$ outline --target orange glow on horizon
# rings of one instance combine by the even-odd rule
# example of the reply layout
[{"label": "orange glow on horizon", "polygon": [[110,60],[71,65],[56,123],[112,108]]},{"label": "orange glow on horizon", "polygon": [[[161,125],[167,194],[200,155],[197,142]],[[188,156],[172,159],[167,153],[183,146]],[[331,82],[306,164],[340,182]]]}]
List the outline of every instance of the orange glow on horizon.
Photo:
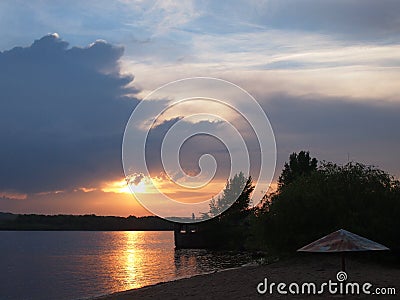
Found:
[{"label": "orange glow on horizon", "polygon": [[[136,198],[135,195],[142,194],[147,194],[150,198],[152,193],[157,198],[157,194],[161,193],[177,201],[184,203],[198,203],[209,200],[213,197],[215,197],[224,189],[226,182],[225,180],[217,180],[215,179],[205,186],[198,189],[189,189],[181,187],[169,179],[168,178],[155,176],[151,178],[146,177],[141,180],[137,185],[133,184],[128,185],[125,179],[123,179],[107,182],[99,190],[106,193],[110,193],[132,195]],[[271,183],[268,189],[269,193],[277,190],[277,182],[275,181]],[[257,201],[260,199],[255,199],[253,200]]]},{"label": "orange glow on horizon", "polygon": [[104,183],[102,187],[98,190],[107,193],[126,194],[134,196],[138,194],[146,194],[150,197],[152,193],[156,198],[158,193],[164,194],[177,201],[185,203],[197,203],[209,200],[214,196],[221,192],[225,185],[226,181],[224,180],[214,180],[202,188],[196,189],[190,189],[183,187],[181,187],[169,179],[162,177],[156,177],[151,178],[145,177],[136,185],[132,183],[128,186],[128,185],[125,179],[118,180]]},{"label": "orange glow on horizon", "polygon": [[[136,195],[131,193],[125,179],[116,179],[90,186],[91,187],[80,187],[70,191],[61,192],[57,191],[51,192],[30,194],[28,195],[20,193],[0,192],[0,197],[4,197],[3,206],[3,210],[14,213],[31,214],[29,213],[42,214],[89,214],[104,215],[127,216],[131,215],[140,216],[146,216],[155,214],[145,208],[140,200],[144,199],[153,203],[158,201],[156,186],[170,198],[183,203],[200,203],[214,196],[216,198],[218,194],[225,186],[226,181],[214,179],[205,189],[187,189],[181,188],[172,182],[167,178],[160,176],[151,179],[146,177],[136,186],[137,190]],[[253,201],[255,205],[261,199],[263,194],[253,195]],[[276,191],[277,183],[275,180],[271,185],[268,191],[271,192]]]}]

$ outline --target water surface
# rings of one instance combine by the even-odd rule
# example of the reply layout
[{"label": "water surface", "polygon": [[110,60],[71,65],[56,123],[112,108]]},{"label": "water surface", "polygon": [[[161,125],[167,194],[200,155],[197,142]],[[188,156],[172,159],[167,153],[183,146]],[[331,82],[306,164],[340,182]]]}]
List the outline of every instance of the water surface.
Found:
[{"label": "water surface", "polygon": [[25,299],[39,300],[56,299],[85,299],[96,296],[139,287],[156,283],[232,267],[237,267],[249,261],[249,256],[242,254],[232,254],[213,252],[202,250],[174,250],[173,232],[148,232],[140,231],[118,232],[50,231],[0,231],[0,299],[16,300]]}]

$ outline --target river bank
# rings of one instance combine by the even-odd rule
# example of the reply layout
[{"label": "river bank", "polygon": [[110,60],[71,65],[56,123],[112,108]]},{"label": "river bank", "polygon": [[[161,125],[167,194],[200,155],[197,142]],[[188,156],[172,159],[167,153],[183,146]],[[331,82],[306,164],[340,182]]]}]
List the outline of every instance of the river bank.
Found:
[{"label": "river bank", "polygon": [[[367,259],[354,256],[347,259],[347,267],[346,271],[348,278],[346,282],[356,282],[360,284],[369,283],[373,284],[368,290],[374,294],[377,288],[384,288],[387,293],[395,291],[386,288],[395,288],[396,295],[365,295],[360,290],[360,295],[332,295],[326,287],[321,295],[292,295],[288,290],[288,285],[293,282],[297,282],[301,288],[301,284],[305,282],[311,282],[316,284],[318,290],[321,284],[329,281],[338,282],[336,278],[337,274],[340,269],[340,256],[328,254],[303,254],[286,260],[260,266],[250,266],[182,279],[170,282],[161,283],[154,285],[95,298],[97,300],[161,299],[260,299],[264,298],[275,299],[301,299],[305,298],[320,299],[332,298],[359,299],[397,299],[400,289],[400,268],[388,265],[384,265],[372,262]],[[277,284],[282,282],[287,284],[286,290],[289,294],[281,295],[274,286],[272,295],[268,292],[262,295],[257,292],[257,285],[263,281],[266,277],[269,287],[273,281]],[[259,288],[263,289],[264,285]]]}]

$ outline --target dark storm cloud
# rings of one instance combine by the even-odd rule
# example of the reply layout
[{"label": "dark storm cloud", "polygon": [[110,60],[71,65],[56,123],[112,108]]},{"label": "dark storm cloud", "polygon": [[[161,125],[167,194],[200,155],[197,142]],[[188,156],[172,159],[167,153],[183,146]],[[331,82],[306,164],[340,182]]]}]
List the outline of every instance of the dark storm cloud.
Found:
[{"label": "dark storm cloud", "polygon": [[[199,162],[199,158],[206,153],[214,155],[219,165],[219,170],[230,168],[230,163],[227,159],[227,149],[221,142],[214,137],[202,134],[197,134],[184,142],[180,150],[179,159],[182,169],[189,174],[194,175],[200,173]],[[160,173],[165,171],[161,159],[161,150],[164,138],[173,125],[180,121],[185,123],[185,127],[188,128],[195,126],[197,130],[196,132],[209,132],[213,127],[218,126],[218,123],[203,121],[193,124],[182,120],[182,117],[177,117],[172,119],[166,120],[155,126],[149,131],[149,133],[146,144],[146,158],[147,166],[152,176],[156,176]],[[181,129],[177,135],[184,133],[185,129]]]},{"label": "dark storm cloud", "polygon": [[[292,152],[303,150],[308,150],[320,160],[332,161],[341,164],[351,160],[377,166],[399,177],[400,162],[398,156],[400,152],[400,117],[400,103],[390,103],[379,100],[371,100],[338,98],[323,96],[295,97],[284,94],[276,94],[265,99],[259,98],[263,108],[267,114],[273,127],[277,144],[277,166],[275,180],[279,175],[284,163]],[[218,165],[217,178],[226,178],[230,164],[230,159],[226,148],[215,138],[204,135],[199,135],[186,141],[183,145],[179,156],[182,168],[189,173],[195,174],[200,171],[198,163],[201,156],[206,153],[210,153],[216,158]],[[166,133],[180,118],[166,121],[153,128],[148,137],[147,160],[150,172],[155,175],[162,171],[160,155],[162,139]],[[242,136],[245,136],[252,160],[252,175],[258,174],[255,168],[259,162],[259,150],[255,136],[247,134],[247,130],[241,128]],[[187,124],[187,126],[203,126],[203,131],[218,125],[204,120],[201,124]]]},{"label": "dark storm cloud", "polygon": [[[345,98],[322,96],[295,97],[284,94],[276,94],[264,99],[262,95],[257,96],[273,127],[277,144],[277,166],[275,180],[279,175],[284,163],[292,152],[303,150],[308,150],[320,160],[332,161],[341,164],[351,160],[377,166],[400,178],[400,162],[398,158],[400,151],[400,117],[400,103],[380,100]],[[226,178],[230,164],[226,148],[215,138],[204,135],[199,135],[186,141],[181,148],[180,159],[182,168],[189,173],[196,174],[200,170],[198,165],[199,159],[204,153],[210,153],[217,159],[218,167],[217,178]],[[176,118],[163,122],[151,130],[148,139],[147,160],[150,171],[155,175],[162,171],[160,155],[162,139],[166,133],[180,118]],[[246,137],[246,143],[254,163],[252,167],[252,176],[258,173],[253,168],[258,165],[260,152],[257,141],[254,135],[249,134],[247,129],[240,124],[242,136]],[[200,124],[193,124],[187,123],[187,127],[198,125],[205,131],[219,124],[204,121]]]},{"label": "dark storm cloud", "polygon": [[98,41],[85,48],[69,48],[67,43],[54,34],[45,36],[28,47],[18,47],[0,53],[0,190],[9,190],[27,193],[69,189],[74,187],[90,185],[97,181],[122,175],[120,159],[120,149],[124,126],[137,100],[125,95],[137,92],[125,86],[134,78],[120,75],[118,61],[123,53],[123,48],[113,46],[103,41]]},{"label": "dark storm cloud", "polygon": [[400,132],[397,128],[400,128],[400,103],[383,103],[377,100],[373,103],[365,101],[354,102],[348,99],[328,98],[320,99],[300,97],[295,98],[285,95],[276,95],[271,99],[263,101],[262,105],[269,117],[275,133],[277,143],[278,157],[277,171],[279,173],[289,154],[294,151],[309,150],[320,159],[342,163],[346,163],[348,159],[378,166],[399,177],[400,162],[398,158],[400,151]]},{"label": "dark storm cloud", "polygon": [[[193,123],[182,120],[182,116],[164,121],[151,129],[149,133],[146,145],[146,160],[148,169],[153,177],[165,171],[162,164],[161,155],[161,149],[164,138],[173,125],[179,121],[185,124],[175,132],[177,136],[184,136],[193,129],[198,133],[188,138],[183,142],[179,151],[179,162],[182,170],[191,176],[198,175],[201,171],[199,163],[201,157],[206,154],[212,155],[216,162],[217,166],[215,178],[219,179],[228,180],[231,169],[231,159],[238,158],[238,155],[244,159],[244,153],[229,153],[227,146],[222,141],[228,137],[222,135],[226,132],[226,125],[221,121],[206,121],[204,120]],[[256,136],[250,125],[238,117],[230,122],[236,128],[243,139],[250,154],[250,171],[252,176],[258,176],[261,161],[260,152],[260,146]],[[240,144],[239,137],[230,137],[231,141],[237,138],[237,143]],[[167,155],[175,155],[166,151]],[[184,175],[178,173],[178,177]],[[222,136],[217,136],[219,132]],[[213,137],[211,134],[217,134]]]}]

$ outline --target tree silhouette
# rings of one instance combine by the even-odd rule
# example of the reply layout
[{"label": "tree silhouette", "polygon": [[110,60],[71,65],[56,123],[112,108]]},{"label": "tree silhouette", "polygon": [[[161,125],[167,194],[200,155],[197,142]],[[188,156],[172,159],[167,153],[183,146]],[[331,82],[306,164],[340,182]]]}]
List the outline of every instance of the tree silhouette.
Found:
[{"label": "tree silhouette", "polygon": [[356,163],[349,163],[343,166],[331,163],[323,163],[317,170],[296,177],[282,184],[280,189],[268,199],[259,220],[258,226],[264,227],[264,243],[269,246],[270,251],[281,253],[290,252],[322,236],[338,229],[343,228],[384,244],[391,248],[397,245],[400,232],[400,183],[387,173],[374,167]]},{"label": "tree silhouette", "polygon": [[247,212],[251,201],[250,196],[254,189],[251,176],[247,179],[241,171],[239,174],[237,174],[232,178],[228,180],[221,196],[220,195],[217,199],[213,198],[210,202],[210,212],[209,210],[211,216],[216,216],[223,213],[225,217],[228,215],[235,215],[235,217],[239,217]]},{"label": "tree silhouette", "polygon": [[207,240],[210,248],[243,249],[245,244],[246,239],[249,234],[249,226],[247,221],[246,221],[251,212],[250,206],[251,200],[251,195],[254,189],[251,177],[246,178],[242,172],[241,172],[228,180],[221,196],[216,199],[214,197],[210,203],[210,209],[209,214],[212,216],[219,216],[210,220],[203,225]]},{"label": "tree silhouette", "polygon": [[284,168],[278,180],[278,187],[280,188],[285,185],[287,185],[294,181],[294,180],[300,176],[308,175],[317,169],[317,164],[318,162],[316,158],[311,158],[309,152],[304,151],[300,151],[299,154],[295,153],[292,153],[289,158],[289,163],[285,162]]}]

